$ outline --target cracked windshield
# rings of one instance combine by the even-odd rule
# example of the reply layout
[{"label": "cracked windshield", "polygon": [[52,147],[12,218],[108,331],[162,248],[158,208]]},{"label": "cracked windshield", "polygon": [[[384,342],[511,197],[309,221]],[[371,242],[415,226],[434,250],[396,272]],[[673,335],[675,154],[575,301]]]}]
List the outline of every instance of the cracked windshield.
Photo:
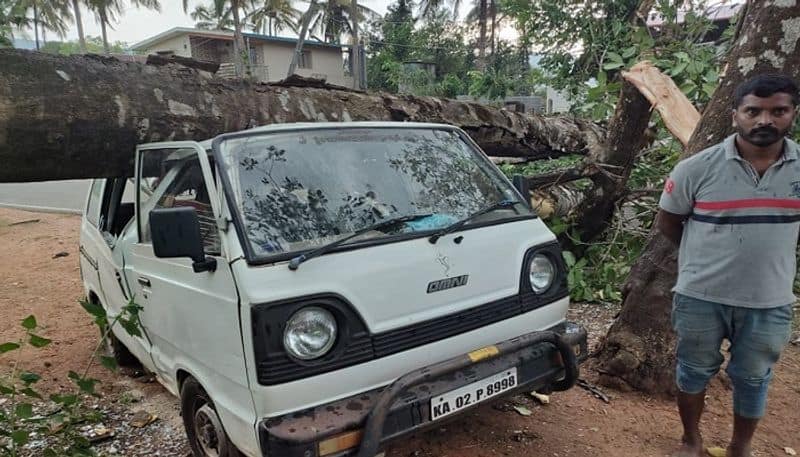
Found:
[{"label": "cracked windshield", "polygon": [[[252,248],[257,256],[267,256],[310,249],[332,242],[386,220],[407,216],[420,216],[358,237],[352,241],[427,232],[445,227],[498,202],[506,200],[519,201],[516,192],[491,166],[482,155],[453,131],[427,129],[383,129],[321,130],[257,135],[224,141],[220,147],[236,203]],[[522,203],[490,212],[470,222],[477,223],[532,214]]]}]

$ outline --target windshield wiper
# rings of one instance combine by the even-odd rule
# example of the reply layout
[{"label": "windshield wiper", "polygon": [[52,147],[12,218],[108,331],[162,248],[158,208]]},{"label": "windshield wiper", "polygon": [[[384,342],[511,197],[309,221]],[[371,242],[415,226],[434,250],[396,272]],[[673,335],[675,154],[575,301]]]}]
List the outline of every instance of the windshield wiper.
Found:
[{"label": "windshield wiper", "polygon": [[434,245],[438,240],[438,239],[447,234],[454,232],[475,218],[498,209],[510,207],[515,205],[520,202],[509,200],[503,200],[482,209],[438,231],[431,236],[430,235],[429,242]]},{"label": "windshield wiper", "polygon": [[379,230],[399,224],[429,217],[432,213],[414,214],[388,219],[358,230],[347,236],[291,259],[288,265],[290,270],[297,270],[300,264],[310,259],[327,253],[348,241],[354,238],[374,230]]}]

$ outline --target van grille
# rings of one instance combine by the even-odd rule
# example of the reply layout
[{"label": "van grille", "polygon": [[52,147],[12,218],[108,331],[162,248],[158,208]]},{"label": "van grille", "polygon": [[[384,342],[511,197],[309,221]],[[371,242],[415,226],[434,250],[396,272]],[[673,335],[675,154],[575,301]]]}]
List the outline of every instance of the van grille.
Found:
[{"label": "van grille", "polygon": [[560,289],[557,295],[549,294],[538,296],[532,293],[513,296],[453,314],[399,329],[373,335],[362,333],[353,338],[341,354],[334,359],[312,364],[299,364],[282,352],[274,352],[265,355],[257,364],[257,372],[259,385],[274,385],[343,368],[374,359],[383,357],[480,328],[524,313],[567,296],[568,292]]}]

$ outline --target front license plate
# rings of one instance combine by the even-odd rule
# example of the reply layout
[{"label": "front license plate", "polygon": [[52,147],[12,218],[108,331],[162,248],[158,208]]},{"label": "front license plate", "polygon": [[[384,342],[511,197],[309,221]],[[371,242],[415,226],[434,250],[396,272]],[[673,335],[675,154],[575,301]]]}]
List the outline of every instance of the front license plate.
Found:
[{"label": "front license plate", "polygon": [[512,389],[518,385],[516,366],[502,372],[472,383],[455,390],[443,394],[432,399],[430,404],[431,416],[431,421],[436,420],[454,413],[460,410]]}]

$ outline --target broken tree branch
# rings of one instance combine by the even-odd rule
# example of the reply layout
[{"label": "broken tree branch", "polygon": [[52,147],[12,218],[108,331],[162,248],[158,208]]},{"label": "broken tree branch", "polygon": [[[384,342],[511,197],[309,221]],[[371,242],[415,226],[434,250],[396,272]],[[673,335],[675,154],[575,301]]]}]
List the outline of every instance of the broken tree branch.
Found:
[{"label": "broken tree branch", "polygon": [[664,75],[650,62],[644,61],[638,63],[628,71],[622,73],[623,78],[635,86],[660,114],[668,130],[686,147],[696,126],[700,119],[700,114],[669,76]]}]

